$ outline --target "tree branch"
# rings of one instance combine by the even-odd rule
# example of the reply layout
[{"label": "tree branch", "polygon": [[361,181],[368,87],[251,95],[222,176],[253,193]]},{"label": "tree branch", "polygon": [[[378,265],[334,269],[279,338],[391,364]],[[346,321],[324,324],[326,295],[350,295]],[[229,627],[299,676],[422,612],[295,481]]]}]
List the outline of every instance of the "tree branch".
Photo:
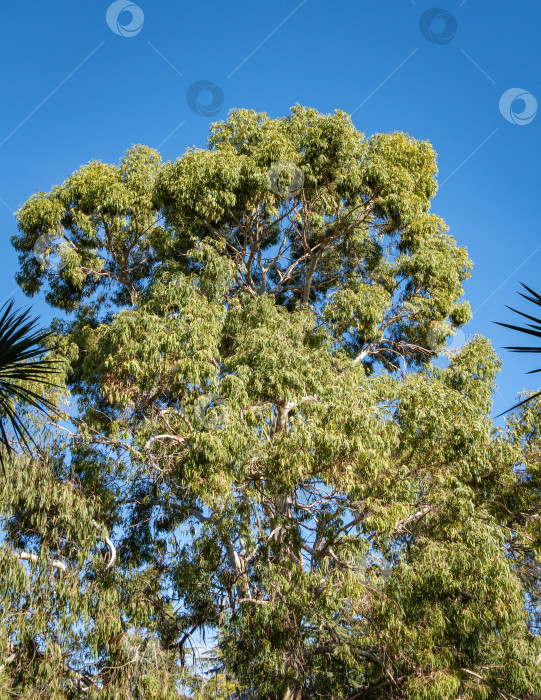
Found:
[{"label": "tree branch", "polygon": [[[39,562],[39,557],[33,553],[21,552],[14,552],[14,553],[18,560],[29,561],[35,563]],[[59,560],[52,559],[50,563],[51,567],[58,569],[66,573],[67,569],[65,564]]]}]

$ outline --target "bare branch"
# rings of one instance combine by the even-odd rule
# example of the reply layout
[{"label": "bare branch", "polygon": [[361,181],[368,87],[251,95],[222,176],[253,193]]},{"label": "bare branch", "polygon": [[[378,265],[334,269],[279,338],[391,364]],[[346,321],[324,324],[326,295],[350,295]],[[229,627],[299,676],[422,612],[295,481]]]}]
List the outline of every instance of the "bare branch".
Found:
[{"label": "bare branch", "polygon": [[[110,553],[109,560],[104,570],[111,568],[114,564],[116,560],[116,549],[109,537],[105,536],[104,538],[105,544],[109,547]],[[93,525],[98,529],[100,529],[100,527],[96,521],[92,520]]]},{"label": "bare branch", "polygon": [[144,450],[148,450],[152,442],[163,439],[169,439],[182,444],[186,442],[189,439],[186,437],[167,434],[161,434],[152,437],[145,443]]},{"label": "bare branch", "polygon": [[[14,552],[14,553],[18,560],[29,561],[36,563],[39,561],[39,557],[36,554],[24,552]],[[66,573],[67,569],[65,564],[59,560],[53,559],[50,563],[51,567],[58,569]]]}]

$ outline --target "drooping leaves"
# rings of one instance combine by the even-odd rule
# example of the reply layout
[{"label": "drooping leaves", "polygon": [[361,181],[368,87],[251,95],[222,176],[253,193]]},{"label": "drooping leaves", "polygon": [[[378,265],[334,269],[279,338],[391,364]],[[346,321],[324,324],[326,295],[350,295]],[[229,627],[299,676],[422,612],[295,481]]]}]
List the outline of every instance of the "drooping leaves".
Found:
[{"label": "drooping leaves", "polygon": [[[40,453],[2,503],[7,540],[1,572],[11,571],[5,641],[7,659],[0,680],[11,693],[20,692],[23,669],[30,688],[64,697],[79,691],[87,697],[226,697],[235,686],[262,698],[481,698],[539,692],[538,429],[534,413],[525,408],[506,433],[495,432],[489,415],[499,361],[486,338],[473,338],[442,367],[430,363],[448,337],[471,317],[461,289],[472,265],[429,206],[436,191],[436,159],[432,146],[401,133],[363,137],[343,111],[328,115],[297,106],[284,119],[240,109],[212,128],[207,149],[191,149],[174,162],[161,165],[157,153],[141,146],[131,149],[118,166],[90,163],[52,191],[33,196],[19,211],[20,234],[13,240],[21,255],[25,291],[34,293],[47,283],[49,303],[74,315],[54,325],[54,355],[63,361],[77,410],[67,439],[40,434]],[[65,265],[52,269],[34,258],[33,247],[44,231],[70,241]],[[34,625],[27,592],[41,590]],[[215,664],[211,683],[207,661],[192,663],[198,649]],[[43,582],[41,588],[24,578],[30,574]]]}]

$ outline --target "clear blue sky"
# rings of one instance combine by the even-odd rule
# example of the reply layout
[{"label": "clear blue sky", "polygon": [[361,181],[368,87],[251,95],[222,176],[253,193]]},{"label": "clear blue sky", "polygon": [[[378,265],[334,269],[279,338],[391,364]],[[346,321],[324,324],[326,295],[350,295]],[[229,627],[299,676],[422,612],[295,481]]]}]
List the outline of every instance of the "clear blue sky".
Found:
[{"label": "clear blue sky", "polygon": [[[30,303],[13,283],[18,261],[9,241],[16,229],[12,214],[36,189],[47,190],[91,158],[115,163],[133,142],[159,147],[165,159],[177,158],[188,146],[205,144],[209,123],[236,107],[254,108],[279,117],[297,102],[328,113],[338,108],[351,112],[356,126],[367,135],[380,131],[402,130],[433,143],[439,155],[441,189],[434,202],[434,211],[445,218],[459,244],[466,245],[475,264],[473,277],[465,286],[475,314],[464,334],[486,333],[505,360],[494,413],[509,407],[519,389],[537,380],[523,373],[537,366],[535,357],[521,358],[500,348],[518,340],[518,335],[492,324],[493,320],[512,320],[505,303],[529,310],[517,295],[520,280],[541,292],[541,244],[539,215],[541,110],[534,119],[537,99],[541,108],[541,54],[539,50],[540,0],[436,0],[441,11],[425,14],[435,6],[432,0],[338,0],[292,0],[182,3],[177,0],[140,0],[132,11],[106,17],[109,1],[84,2],[20,0],[2,7],[1,39],[0,180],[0,225],[3,238],[0,300],[14,295],[20,305]],[[216,84],[217,115],[199,116],[187,105],[187,89],[200,79]],[[531,94],[524,101],[509,92],[505,119],[499,106],[501,96],[514,87]],[[31,301],[46,323],[53,317],[40,296]]]}]

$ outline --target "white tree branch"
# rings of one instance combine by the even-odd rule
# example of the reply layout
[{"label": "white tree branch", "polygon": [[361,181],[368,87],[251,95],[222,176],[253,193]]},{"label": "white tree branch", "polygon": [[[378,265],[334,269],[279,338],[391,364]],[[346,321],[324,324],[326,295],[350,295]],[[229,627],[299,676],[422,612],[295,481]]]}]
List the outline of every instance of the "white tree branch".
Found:
[{"label": "white tree branch", "polygon": [[[29,561],[35,563],[39,562],[39,558],[36,554],[25,552],[16,552],[14,553],[18,560]],[[64,572],[66,572],[67,568],[65,564],[59,560],[53,559],[50,563],[51,566]]]},{"label": "white tree branch", "polygon": [[[105,568],[106,571],[113,566],[116,561],[116,549],[109,537],[105,536],[104,541],[110,551],[109,559]],[[93,525],[98,529],[100,529],[100,527],[96,521],[92,520]]]},{"label": "white tree branch", "polygon": [[169,439],[182,444],[188,440],[186,437],[167,434],[161,434],[156,436],[151,437],[145,444],[144,449],[147,450],[153,442],[158,440],[165,439]]},{"label": "white tree branch", "polygon": [[394,530],[394,533],[401,533],[406,531],[406,525],[419,518],[427,514],[431,510],[431,506],[425,505],[419,510],[415,513],[411,515],[407,518],[398,522]]}]

